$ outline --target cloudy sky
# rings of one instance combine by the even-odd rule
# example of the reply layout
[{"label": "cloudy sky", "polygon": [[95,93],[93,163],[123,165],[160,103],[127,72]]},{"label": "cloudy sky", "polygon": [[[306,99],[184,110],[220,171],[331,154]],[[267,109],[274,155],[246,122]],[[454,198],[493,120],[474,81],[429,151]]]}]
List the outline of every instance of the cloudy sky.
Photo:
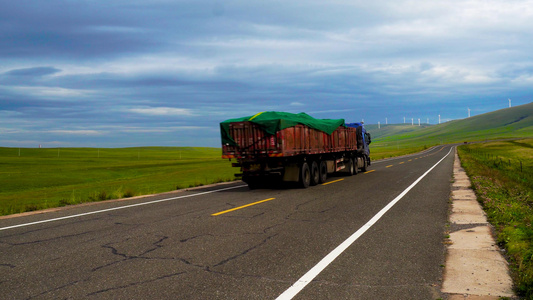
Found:
[{"label": "cloudy sky", "polygon": [[370,1],[348,0],[315,1],[241,0],[140,1],[134,0],[79,0],[57,1],[0,0],[0,146],[15,147],[116,147],[145,146],[220,146],[219,121],[270,110],[308,113],[317,118],[344,118],[349,122],[364,120],[367,124],[402,123],[404,117],[437,123],[439,113],[443,121],[467,117],[467,108],[475,115],[507,107],[509,97],[513,106],[533,102],[533,0],[465,0],[431,1],[378,0]]}]

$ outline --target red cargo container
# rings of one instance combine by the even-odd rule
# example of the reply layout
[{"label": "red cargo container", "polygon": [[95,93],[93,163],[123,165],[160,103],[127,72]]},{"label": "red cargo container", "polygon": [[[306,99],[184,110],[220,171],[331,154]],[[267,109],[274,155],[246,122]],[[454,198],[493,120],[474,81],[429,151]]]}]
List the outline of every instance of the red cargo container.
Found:
[{"label": "red cargo container", "polygon": [[242,176],[243,180],[249,184],[250,188],[254,188],[268,177],[276,176],[285,181],[299,182],[302,187],[325,182],[328,174],[341,171],[351,175],[356,174],[359,168],[365,170],[370,161],[358,151],[357,129],[340,126],[329,134],[302,124],[300,124],[279,130],[272,134],[267,133],[260,125],[250,121],[230,122],[226,134],[233,140],[233,144],[227,143],[222,146],[223,152],[222,157],[228,159],[234,159],[238,161],[232,165],[241,168],[242,173],[235,175]]},{"label": "red cargo container", "polygon": [[301,155],[307,155],[353,151],[357,150],[357,146],[356,129],[340,126],[330,135],[318,130],[302,125],[298,125],[280,130],[274,135],[270,135],[261,129],[259,125],[248,121],[231,123],[229,126],[230,135],[237,145],[223,145],[223,158],[266,157],[287,157]]}]

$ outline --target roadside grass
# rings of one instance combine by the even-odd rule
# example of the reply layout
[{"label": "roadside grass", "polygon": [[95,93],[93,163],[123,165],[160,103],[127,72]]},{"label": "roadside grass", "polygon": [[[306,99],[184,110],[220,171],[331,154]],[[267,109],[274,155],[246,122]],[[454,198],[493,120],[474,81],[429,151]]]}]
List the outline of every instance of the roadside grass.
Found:
[{"label": "roadside grass", "polygon": [[5,215],[54,207],[157,193],[220,182],[233,181],[235,170],[228,161],[220,159],[221,150],[217,148],[201,148],[148,147],[144,148],[99,149],[91,148],[32,149],[28,148],[0,148],[0,215]]},{"label": "roadside grass", "polygon": [[473,144],[458,147],[458,152],[460,156],[462,165],[471,179],[475,191],[488,217],[489,221],[495,228],[498,243],[506,250],[510,263],[517,294],[528,299],[533,299],[533,229],[532,225],[533,219],[533,139],[518,140]]}]

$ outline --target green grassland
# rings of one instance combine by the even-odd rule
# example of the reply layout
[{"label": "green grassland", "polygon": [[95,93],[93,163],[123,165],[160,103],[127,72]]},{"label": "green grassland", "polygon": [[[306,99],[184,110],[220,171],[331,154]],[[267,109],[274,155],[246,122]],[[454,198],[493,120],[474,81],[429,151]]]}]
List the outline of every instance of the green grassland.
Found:
[{"label": "green grassland", "polygon": [[533,219],[533,139],[526,139],[465,145],[458,148],[462,164],[470,178],[479,200],[487,214],[489,220],[495,229],[498,243],[505,248],[509,259],[517,293],[527,299],[533,299],[533,229],[532,225]]},{"label": "green grassland", "polygon": [[234,180],[235,171],[227,161],[220,159],[221,150],[216,148],[183,148],[150,147],[146,148],[99,149],[89,148],[32,149],[24,148],[0,148],[0,215],[9,214],[79,203],[171,191],[176,189]]}]

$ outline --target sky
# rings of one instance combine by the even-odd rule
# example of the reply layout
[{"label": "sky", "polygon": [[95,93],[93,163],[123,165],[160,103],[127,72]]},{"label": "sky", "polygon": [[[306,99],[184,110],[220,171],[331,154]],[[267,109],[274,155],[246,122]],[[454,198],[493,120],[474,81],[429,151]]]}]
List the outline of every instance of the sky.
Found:
[{"label": "sky", "polygon": [[437,124],[439,114],[442,122],[468,117],[468,108],[472,116],[508,107],[510,98],[513,106],[533,102],[533,0],[451,0],[447,1],[387,0],[362,1],[356,0],[305,1],[251,0],[172,1],[162,0],[141,1],[133,0],[46,0],[0,0],[0,147],[93,147],[194,146],[221,147],[219,122],[265,111],[305,112],[316,118],[344,119],[348,122],[363,121],[367,124],[403,123],[404,118]]}]

